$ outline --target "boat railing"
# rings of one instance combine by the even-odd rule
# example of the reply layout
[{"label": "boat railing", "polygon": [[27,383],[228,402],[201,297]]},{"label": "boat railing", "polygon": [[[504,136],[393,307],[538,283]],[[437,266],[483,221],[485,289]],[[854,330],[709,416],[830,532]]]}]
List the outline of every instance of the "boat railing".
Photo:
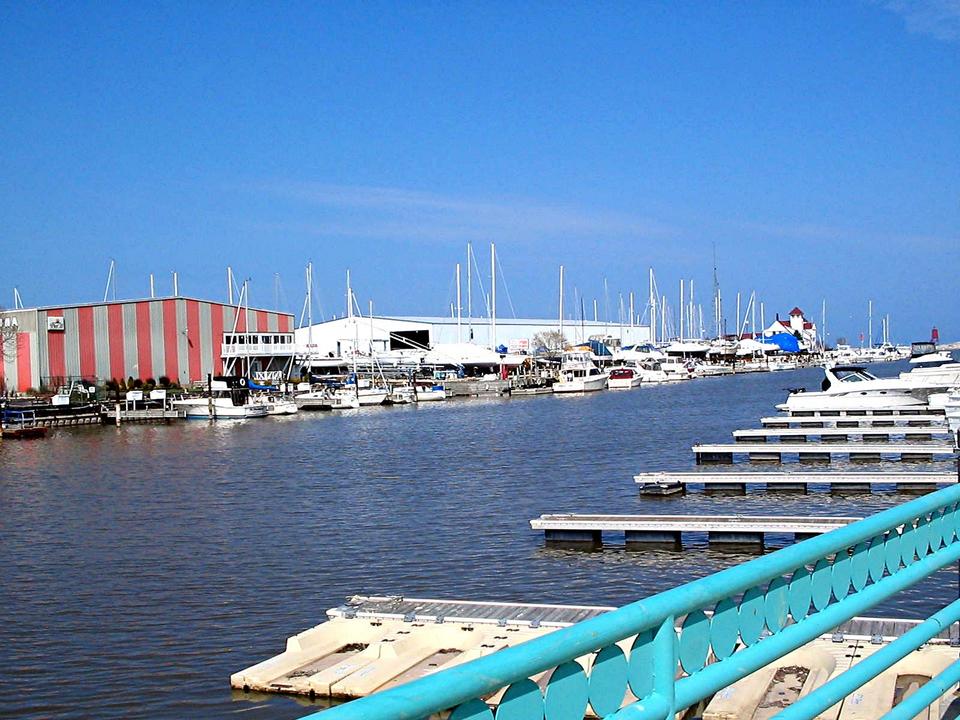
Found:
[{"label": "boat railing", "polygon": [[[597,717],[636,720],[670,718],[824,634],[906,588],[960,560],[960,485],[954,485],[821,535],[526,642],[308,717],[326,720],[418,720],[452,709],[450,720],[491,720],[494,716],[484,700],[505,687],[496,716],[523,719],[583,718],[588,702]],[[960,618],[959,599],[900,637],[788,706],[776,716],[782,720],[816,717]],[[960,681],[960,660],[901,703],[886,718],[912,718]],[[551,672],[543,690],[532,678]],[[589,674],[578,659],[589,658]],[[624,705],[628,690],[637,700]],[[631,649],[626,654],[619,645],[626,641]]]}]

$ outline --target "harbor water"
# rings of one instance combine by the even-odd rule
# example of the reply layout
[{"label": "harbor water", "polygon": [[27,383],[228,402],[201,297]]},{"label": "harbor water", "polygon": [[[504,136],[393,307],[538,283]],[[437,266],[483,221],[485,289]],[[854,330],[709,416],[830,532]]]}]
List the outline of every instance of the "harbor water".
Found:
[{"label": "harbor water", "polygon": [[[744,496],[690,494],[665,498],[640,498],[632,478],[637,471],[692,469],[695,442],[728,442],[733,429],[755,427],[794,386],[817,387],[823,374],[812,369],[708,379],[680,384],[585,395],[453,401],[211,425],[203,423],[54,430],[45,441],[0,443],[0,718],[296,718],[316,707],[303,699],[247,695],[229,690],[229,674],[282,651],[286,637],[321,622],[325,610],[358,593],[526,602],[620,605],[745,560],[752,556],[695,543],[682,550],[627,551],[616,544],[594,552],[549,548],[527,521],[547,512],[866,515],[909,498],[893,492],[794,495],[752,491]],[[958,595],[955,567],[897,597],[872,613],[923,618]]]}]

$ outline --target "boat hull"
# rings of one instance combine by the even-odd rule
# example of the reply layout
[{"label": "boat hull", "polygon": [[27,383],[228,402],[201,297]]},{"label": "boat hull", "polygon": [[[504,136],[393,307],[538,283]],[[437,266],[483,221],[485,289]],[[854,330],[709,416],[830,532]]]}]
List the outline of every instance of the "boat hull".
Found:
[{"label": "boat hull", "polygon": [[606,389],[608,380],[605,375],[600,375],[584,378],[576,378],[564,381],[559,381],[553,384],[552,389],[554,393],[580,393],[598,391]]}]

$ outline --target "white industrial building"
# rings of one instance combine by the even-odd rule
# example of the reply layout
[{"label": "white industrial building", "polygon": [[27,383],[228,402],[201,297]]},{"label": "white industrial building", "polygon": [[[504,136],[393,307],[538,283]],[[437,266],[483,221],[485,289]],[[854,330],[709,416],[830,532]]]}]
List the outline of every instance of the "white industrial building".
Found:
[{"label": "white industrial building", "polygon": [[[557,319],[497,319],[495,326],[486,319],[460,320],[447,317],[400,317],[374,316],[335,319],[295,330],[298,357],[335,358],[352,354],[355,349],[361,354],[386,352],[410,349],[428,349],[439,344],[468,343],[491,348],[503,346],[511,353],[534,352],[534,337],[541,333],[557,332],[560,328]],[[563,334],[569,345],[595,338],[608,338],[611,346],[642,344],[650,341],[650,328],[645,325],[630,325],[587,320],[566,322],[563,327]]]}]

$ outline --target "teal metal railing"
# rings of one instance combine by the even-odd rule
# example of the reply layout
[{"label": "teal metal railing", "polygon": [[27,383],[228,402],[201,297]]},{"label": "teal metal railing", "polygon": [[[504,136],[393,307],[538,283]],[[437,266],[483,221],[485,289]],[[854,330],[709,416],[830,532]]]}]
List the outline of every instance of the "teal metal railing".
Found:
[{"label": "teal metal railing", "polygon": [[[400,686],[307,717],[318,720],[418,720],[452,709],[450,720],[491,720],[495,716],[484,700],[504,688],[496,713],[496,720],[583,720],[588,704],[597,717],[621,720],[667,719],[829,631],[933,573],[960,561],[960,485],[954,485],[803,542],[636,602],[597,617]],[[778,714],[784,720],[815,717],[960,618],[959,600]],[[960,660],[895,708],[889,718],[912,718],[960,680]],[[544,690],[531,679],[551,671]],[[629,654],[617,645],[630,640]],[[589,657],[588,670],[576,659]],[[624,706],[625,698],[639,698]]]}]

